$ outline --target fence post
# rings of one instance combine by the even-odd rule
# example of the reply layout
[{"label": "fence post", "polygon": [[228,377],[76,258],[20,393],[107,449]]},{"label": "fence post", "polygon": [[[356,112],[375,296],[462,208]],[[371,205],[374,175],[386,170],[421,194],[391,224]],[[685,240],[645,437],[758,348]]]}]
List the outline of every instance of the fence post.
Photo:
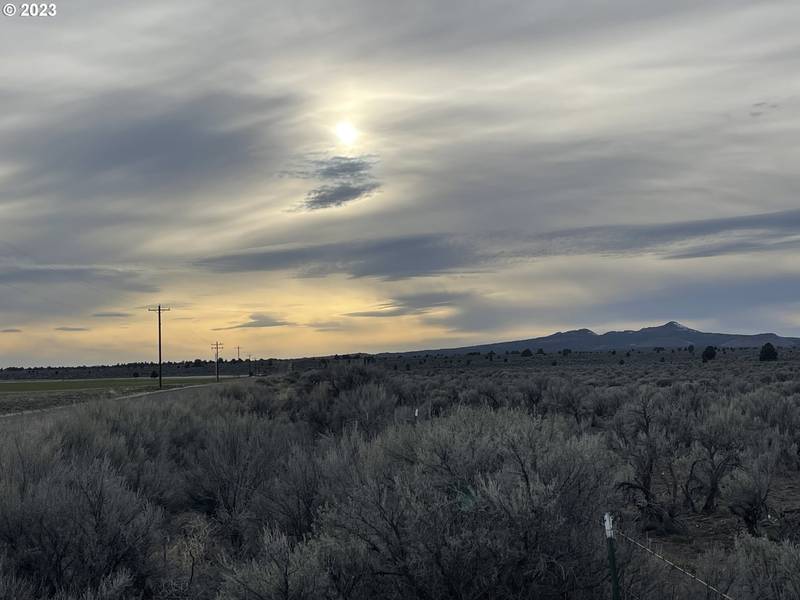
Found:
[{"label": "fence post", "polygon": [[612,600],[621,600],[619,582],[616,563],[614,534],[613,525],[613,519],[610,513],[605,513],[604,517],[605,533],[607,542],[609,569],[611,579],[612,595]]}]

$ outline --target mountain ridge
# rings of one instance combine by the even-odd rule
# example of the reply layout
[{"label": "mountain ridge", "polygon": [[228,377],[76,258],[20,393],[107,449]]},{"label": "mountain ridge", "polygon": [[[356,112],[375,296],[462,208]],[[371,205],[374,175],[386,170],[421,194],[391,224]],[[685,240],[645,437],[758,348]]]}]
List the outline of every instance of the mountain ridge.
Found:
[{"label": "mountain ridge", "polygon": [[774,333],[745,334],[705,332],[690,328],[676,321],[670,321],[664,324],[633,330],[611,331],[601,334],[585,328],[558,332],[542,337],[440,349],[394,353],[390,354],[430,353],[461,354],[469,352],[501,352],[543,349],[547,352],[568,349],[578,351],[598,351],[655,348],[677,348],[692,345],[699,348],[710,346],[733,348],[758,347],[769,342],[776,346],[791,347],[800,347],[800,338],[780,336]]}]

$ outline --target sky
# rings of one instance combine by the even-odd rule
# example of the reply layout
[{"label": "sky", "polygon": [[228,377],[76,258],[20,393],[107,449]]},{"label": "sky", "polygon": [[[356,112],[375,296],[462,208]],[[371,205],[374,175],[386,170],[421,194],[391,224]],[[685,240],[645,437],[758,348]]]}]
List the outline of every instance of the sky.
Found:
[{"label": "sky", "polygon": [[164,303],[164,359],[209,358],[213,341],[224,343],[223,356],[284,357],[445,347],[538,336],[569,329],[629,329],[675,320],[706,331],[800,335],[800,55],[800,3],[789,1],[617,1],[333,0],[127,1],[58,0],[56,17],[0,17],[0,366],[112,363],[155,359],[156,320],[146,308]]}]

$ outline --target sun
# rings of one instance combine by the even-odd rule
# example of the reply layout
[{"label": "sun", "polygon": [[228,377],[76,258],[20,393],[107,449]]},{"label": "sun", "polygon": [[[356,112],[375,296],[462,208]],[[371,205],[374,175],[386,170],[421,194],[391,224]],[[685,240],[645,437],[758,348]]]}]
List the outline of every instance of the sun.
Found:
[{"label": "sun", "polygon": [[341,143],[349,146],[354,144],[359,136],[359,131],[348,121],[340,121],[335,128],[335,133]]}]

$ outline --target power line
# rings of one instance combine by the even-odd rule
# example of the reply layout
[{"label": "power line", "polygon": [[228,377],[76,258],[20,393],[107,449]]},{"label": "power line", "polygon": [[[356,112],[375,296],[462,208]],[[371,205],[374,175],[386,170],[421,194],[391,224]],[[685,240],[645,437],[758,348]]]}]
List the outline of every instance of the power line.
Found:
[{"label": "power line", "polygon": [[166,312],[170,311],[170,308],[162,308],[162,304],[158,304],[157,308],[148,308],[148,312],[157,312],[158,318],[158,366],[159,388],[160,390],[162,387],[162,331],[161,316],[162,312]]}]

